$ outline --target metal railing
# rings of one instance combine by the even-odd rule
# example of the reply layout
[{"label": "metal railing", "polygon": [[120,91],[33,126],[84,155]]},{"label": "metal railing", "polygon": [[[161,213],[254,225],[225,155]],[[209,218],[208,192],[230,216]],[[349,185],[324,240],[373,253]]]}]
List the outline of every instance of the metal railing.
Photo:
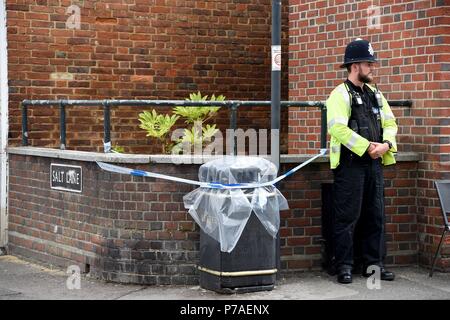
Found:
[{"label": "metal railing", "polygon": [[[64,150],[66,147],[66,106],[102,106],[104,113],[104,152],[110,152],[111,138],[111,122],[110,107],[119,106],[144,107],[142,106],[165,107],[183,106],[185,107],[210,106],[227,107],[231,109],[230,122],[230,129],[237,130],[237,115],[238,109],[242,107],[271,106],[271,101],[196,101],[174,100],[23,100],[21,104],[22,110],[22,146],[28,146],[28,139],[29,135],[28,126],[28,106],[59,106],[60,110],[60,149]],[[320,145],[322,149],[326,148],[327,127],[325,102],[317,101],[310,102],[292,101],[281,101],[281,107],[316,107],[321,109],[321,122]],[[394,100],[389,102],[389,106],[395,106],[412,107],[412,100]],[[237,147],[235,142],[233,148],[235,154],[237,154]]]}]

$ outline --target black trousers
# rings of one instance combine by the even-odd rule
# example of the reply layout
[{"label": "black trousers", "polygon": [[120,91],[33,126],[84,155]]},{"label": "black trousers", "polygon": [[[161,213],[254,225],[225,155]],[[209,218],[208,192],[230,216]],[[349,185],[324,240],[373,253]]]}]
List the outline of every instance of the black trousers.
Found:
[{"label": "black trousers", "polygon": [[[333,231],[334,255],[334,265],[337,270],[353,268],[355,251],[359,252],[362,264],[366,266],[375,265],[382,266],[386,254],[385,239],[384,194],[383,172],[381,159],[361,161],[357,155],[342,157],[339,166],[334,170],[333,199],[334,222]],[[356,225],[359,235],[355,237]],[[356,237],[358,242],[353,243]]]}]

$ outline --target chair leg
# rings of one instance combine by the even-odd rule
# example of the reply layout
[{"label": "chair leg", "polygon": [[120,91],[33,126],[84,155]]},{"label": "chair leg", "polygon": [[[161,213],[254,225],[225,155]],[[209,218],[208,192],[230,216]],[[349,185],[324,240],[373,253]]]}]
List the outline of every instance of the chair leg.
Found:
[{"label": "chair leg", "polygon": [[447,228],[444,228],[441,238],[441,239],[436,252],[433,260],[432,267],[430,271],[429,277],[432,277],[434,268],[435,267],[435,263],[439,252],[444,238],[447,231]]}]

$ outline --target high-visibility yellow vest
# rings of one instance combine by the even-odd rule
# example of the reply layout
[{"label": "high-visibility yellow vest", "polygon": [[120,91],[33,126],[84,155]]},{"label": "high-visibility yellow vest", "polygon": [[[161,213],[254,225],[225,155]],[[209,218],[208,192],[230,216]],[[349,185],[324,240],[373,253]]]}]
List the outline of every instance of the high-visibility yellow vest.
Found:
[{"label": "high-visibility yellow vest", "polygon": [[[366,151],[371,143],[368,140],[352,130],[348,126],[348,122],[351,115],[351,99],[344,83],[342,83],[333,90],[326,101],[327,115],[327,122],[328,132],[331,136],[330,145],[330,166],[332,170],[339,165],[341,149],[343,145],[356,154],[361,157]],[[380,114],[381,116],[381,124],[383,131],[383,140],[389,140],[392,144],[392,148],[382,156],[382,162],[385,166],[396,163],[394,153],[397,152],[396,136],[398,127],[397,128],[396,120],[385,97],[381,93],[383,104]],[[367,86],[373,91],[375,90],[372,86]]]}]

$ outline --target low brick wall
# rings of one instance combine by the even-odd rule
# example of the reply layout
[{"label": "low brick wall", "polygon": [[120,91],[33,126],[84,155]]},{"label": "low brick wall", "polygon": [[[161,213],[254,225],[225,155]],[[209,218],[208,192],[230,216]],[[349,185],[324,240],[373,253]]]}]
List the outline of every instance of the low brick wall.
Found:
[{"label": "low brick wall", "polygon": [[[332,183],[333,179],[332,173],[328,163],[313,163],[302,169],[295,175],[287,179],[281,186],[281,190],[288,200],[290,209],[281,213],[281,255],[283,271],[291,271],[320,268],[321,262],[322,236],[322,188],[324,184]],[[416,178],[417,162],[406,162],[400,161],[394,166],[386,167],[384,171],[385,184],[386,232],[388,255],[385,264],[392,265],[409,265],[417,263],[418,247],[416,195]],[[285,165],[282,171],[290,169],[293,165]]]},{"label": "low brick wall", "polygon": [[[198,284],[198,275],[196,267],[199,257],[199,228],[184,208],[182,197],[195,187],[168,181],[109,173],[100,169],[94,161],[115,160],[125,166],[197,180],[197,174],[200,164],[172,164],[168,157],[145,156],[109,155],[27,147],[9,149],[10,176],[9,181],[9,240],[8,249],[11,254],[62,267],[77,263],[82,270],[102,279],[126,283],[157,284]],[[322,185],[333,181],[327,158],[323,158],[307,166],[281,183],[279,187],[288,200],[290,209],[282,212],[280,233],[281,247],[281,269],[282,273],[321,268],[321,231]],[[413,155],[400,155],[398,164],[385,169],[388,254],[387,264],[408,265],[417,263],[418,251],[416,189],[417,158]],[[83,173],[83,193],[73,193],[50,189],[50,163],[82,166]],[[282,155],[282,173],[307,157]]]}]

